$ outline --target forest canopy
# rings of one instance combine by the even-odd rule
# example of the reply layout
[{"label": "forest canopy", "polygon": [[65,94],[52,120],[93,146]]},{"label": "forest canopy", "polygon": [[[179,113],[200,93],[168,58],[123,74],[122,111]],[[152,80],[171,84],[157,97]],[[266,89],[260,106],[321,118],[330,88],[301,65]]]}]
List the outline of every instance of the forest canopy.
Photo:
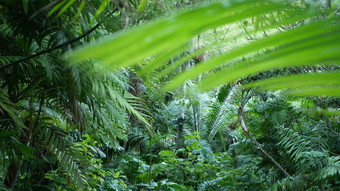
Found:
[{"label": "forest canopy", "polygon": [[336,0],[179,0],[33,0],[0,0],[0,190],[96,190],[100,191],[123,190],[335,190],[340,190],[340,2]]}]

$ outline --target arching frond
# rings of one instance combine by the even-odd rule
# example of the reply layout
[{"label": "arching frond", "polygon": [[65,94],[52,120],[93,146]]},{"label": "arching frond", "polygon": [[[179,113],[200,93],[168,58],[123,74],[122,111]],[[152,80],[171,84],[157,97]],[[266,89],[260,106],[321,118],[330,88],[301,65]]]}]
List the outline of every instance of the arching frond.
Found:
[{"label": "arching frond", "polygon": [[231,126],[234,122],[234,117],[237,113],[237,108],[233,103],[234,97],[237,90],[237,87],[228,88],[227,86],[223,86],[220,90],[219,94],[218,95],[218,101],[217,101],[212,105],[210,114],[208,114],[207,119],[208,119],[207,124],[208,139],[211,141],[213,140],[217,133],[223,131],[230,132],[229,126]]},{"label": "arching frond", "polygon": [[[210,59],[183,73],[176,77],[163,88],[169,90],[179,86],[187,80],[195,78],[204,73],[209,75],[198,84],[202,90],[209,90],[222,84],[229,83],[246,76],[273,69],[285,67],[339,64],[339,41],[339,17],[335,13],[331,18],[326,18],[327,11],[324,7],[312,8],[308,4],[288,3],[284,1],[262,1],[248,0],[246,1],[219,1],[201,6],[190,10],[186,10],[133,29],[117,33],[96,43],[80,48],[69,54],[65,55],[66,59],[74,63],[81,62],[89,58],[98,60],[105,66],[112,69],[116,69],[122,66],[130,66],[140,62],[146,58],[158,55],[164,60],[169,60],[178,54],[178,48],[184,45],[196,35],[213,28],[233,23],[240,23],[247,19],[253,19],[255,29],[249,33],[257,33],[262,25],[261,30],[284,28],[288,30],[274,32],[267,37],[252,41],[250,40],[244,44],[220,55],[215,55]],[[337,90],[339,85],[335,79],[323,86],[313,84],[309,87],[290,92],[291,95],[323,95],[340,96]],[[160,67],[153,62],[148,66],[148,72]],[[249,34],[245,33],[234,38],[245,38]],[[292,78],[282,78],[288,84]],[[302,79],[308,79],[310,76],[298,76]],[[312,92],[315,87],[318,93]],[[218,71],[211,72],[218,67]],[[161,64],[166,62],[156,63]],[[248,57],[248,59],[241,58]]]},{"label": "arching frond", "polygon": [[71,178],[73,184],[74,184],[80,189],[86,189],[87,185],[86,167],[82,166],[82,158],[84,153],[77,153],[78,151],[72,148],[74,145],[74,143],[70,142],[66,134],[61,128],[50,123],[44,124],[48,126],[41,126],[37,129],[35,133],[37,136],[35,141],[39,144],[39,143],[43,142],[49,152],[53,154],[57,158],[62,169],[66,171],[67,173],[71,174],[70,178]]}]

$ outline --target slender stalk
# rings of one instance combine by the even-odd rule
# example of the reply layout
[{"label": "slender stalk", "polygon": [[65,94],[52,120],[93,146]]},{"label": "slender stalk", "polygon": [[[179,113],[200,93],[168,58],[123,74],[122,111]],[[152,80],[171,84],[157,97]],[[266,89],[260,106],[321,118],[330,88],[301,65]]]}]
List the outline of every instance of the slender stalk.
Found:
[{"label": "slender stalk", "polygon": [[9,67],[16,65],[20,63],[37,57],[42,55],[53,51],[68,45],[78,41],[85,37],[97,29],[101,24],[102,23],[99,23],[92,28],[82,35],[78,37],[66,42],[49,49],[44,50],[37,53],[21,59],[14,62],[10,64],[5,65],[0,67],[0,70],[2,70]]},{"label": "slender stalk", "polygon": [[240,105],[238,111],[240,124],[241,124],[242,129],[250,140],[255,144],[257,149],[261,151],[273,164],[289,178],[292,179],[291,175],[276,161],[263,149],[261,145],[254,137],[250,135],[249,131],[245,123],[243,113],[243,108],[241,104]]},{"label": "slender stalk", "polygon": [[[84,38],[90,34],[91,33],[95,31],[102,23],[103,22],[98,22],[96,25],[86,32],[80,36],[78,37],[61,44],[49,49],[44,50],[37,53],[21,59],[14,62],[13,63],[2,66],[0,66],[0,70],[2,70],[9,67],[16,65],[20,63],[37,57],[53,51],[64,47],[68,45],[78,41]],[[111,15],[116,11],[118,10],[116,9],[115,9],[109,14]]]}]

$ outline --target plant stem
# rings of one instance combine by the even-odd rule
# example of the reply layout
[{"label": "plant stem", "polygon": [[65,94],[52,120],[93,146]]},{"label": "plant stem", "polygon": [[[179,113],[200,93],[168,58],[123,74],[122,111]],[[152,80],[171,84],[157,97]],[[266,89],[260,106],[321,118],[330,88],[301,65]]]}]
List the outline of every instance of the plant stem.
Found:
[{"label": "plant stem", "polygon": [[241,104],[240,105],[238,111],[240,124],[241,124],[242,129],[250,140],[255,144],[257,149],[261,151],[274,165],[278,167],[278,169],[282,171],[288,178],[292,179],[292,178],[286,170],[277,162],[263,149],[261,145],[254,137],[250,135],[249,131],[245,123],[243,115],[243,108]]}]

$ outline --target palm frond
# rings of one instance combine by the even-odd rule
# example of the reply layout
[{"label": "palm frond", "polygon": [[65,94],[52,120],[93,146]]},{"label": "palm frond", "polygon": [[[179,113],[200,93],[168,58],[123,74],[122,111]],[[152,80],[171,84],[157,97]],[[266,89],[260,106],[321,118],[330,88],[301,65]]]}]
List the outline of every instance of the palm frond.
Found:
[{"label": "palm frond", "polygon": [[[135,99],[139,99],[127,92],[125,94],[126,98],[122,97],[118,92],[112,89],[108,89],[110,95],[112,99],[115,99],[120,106],[125,109],[130,113],[136,117],[137,119],[141,121],[148,126],[150,126],[149,122],[147,121],[145,117],[146,115],[136,110],[136,106],[140,106],[141,105],[137,103],[139,102],[132,103],[131,100]],[[143,110],[143,107],[140,107],[138,108]],[[127,100],[128,99],[130,100],[130,104]]]},{"label": "palm frond", "polygon": [[[199,83],[201,90],[209,90],[222,84],[232,82],[240,78],[260,72],[283,67],[319,65],[339,64],[340,31],[339,18],[335,13],[331,18],[326,18],[327,12],[323,7],[313,8],[305,4],[291,3],[284,1],[263,1],[247,0],[245,1],[220,1],[208,4],[189,10],[185,10],[167,17],[159,19],[137,28],[119,32],[110,37],[101,40],[93,44],[77,49],[73,52],[65,55],[65,58],[73,63],[79,63],[89,58],[98,60],[105,66],[112,69],[116,69],[122,66],[130,66],[140,62],[144,59],[156,56],[156,61],[159,57],[161,62],[152,62],[147,65],[148,71],[153,71],[181,52],[178,47],[185,47],[189,40],[207,30],[233,23],[241,23],[246,19],[254,21],[255,29],[250,32],[257,33],[261,23],[262,29],[290,28],[290,30],[278,31],[257,41],[250,41],[232,50],[218,56],[214,56],[209,60],[179,75],[164,87],[165,90],[173,89],[188,80],[196,77],[205,72],[208,76]],[[318,86],[318,95],[340,96],[340,92],[335,90],[340,86],[334,79],[329,86]],[[312,92],[312,87],[290,92],[291,95],[317,95]],[[237,36],[238,39],[247,37],[248,33]],[[219,72],[212,72],[216,67],[220,67]],[[244,60],[245,55],[250,58]],[[306,76],[300,76],[302,80]]]}]

